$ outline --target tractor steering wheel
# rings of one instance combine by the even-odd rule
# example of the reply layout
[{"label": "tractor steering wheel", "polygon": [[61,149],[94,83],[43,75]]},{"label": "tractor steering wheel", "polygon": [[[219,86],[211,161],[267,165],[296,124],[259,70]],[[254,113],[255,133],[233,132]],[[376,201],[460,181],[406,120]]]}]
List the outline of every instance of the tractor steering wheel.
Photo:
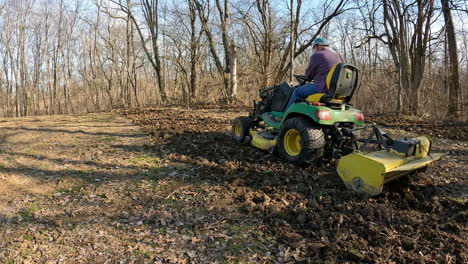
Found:
[{"label": "tractor steering wheel", "polygon": [[295,77],[298,82],[300,86],[306,84],[306,83],[312,81],[308,79],[305,79],[307,78],[303,75],[293,74],[294,78]]}]

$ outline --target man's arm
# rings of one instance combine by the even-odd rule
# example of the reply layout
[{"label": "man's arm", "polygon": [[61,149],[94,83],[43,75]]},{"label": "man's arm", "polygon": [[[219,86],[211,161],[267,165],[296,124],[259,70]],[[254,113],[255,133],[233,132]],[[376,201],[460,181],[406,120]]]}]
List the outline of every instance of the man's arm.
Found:
[{"label": "man's arm", "polygon": [[318,64],[314,62],[318,60],[313,58],[315,54],[314,54],[310,57],[310,61],[305,73],[305,75],[306,79],[311,80],[313,80],[316,74],[317,68],[318,70]]}]

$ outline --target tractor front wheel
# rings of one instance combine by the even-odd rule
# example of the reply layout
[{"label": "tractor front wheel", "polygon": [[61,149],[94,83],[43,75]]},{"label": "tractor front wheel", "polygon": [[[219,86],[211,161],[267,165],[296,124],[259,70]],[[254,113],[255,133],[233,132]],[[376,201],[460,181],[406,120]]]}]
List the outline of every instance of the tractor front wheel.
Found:
[{"label": "tractor front wheel", "polygon": [[240,142],[244,142],[244,139],[250,134],[250,130],[253,126],[253,122],[252,122],[251,118],[243,116],[241,117],[237,117],[237,118],[233,120],[232,127],[232,136],[235,141]]},{"label": "tractor front wheel", "polygon": [[323,157],[325,143],[324,132],[319,128],[315,127],[312,121],[304,117],[297,117],[286,120],[282,125],[277,144],[280,156],[287,161],[299,165],[304,165],[313,163]]}]

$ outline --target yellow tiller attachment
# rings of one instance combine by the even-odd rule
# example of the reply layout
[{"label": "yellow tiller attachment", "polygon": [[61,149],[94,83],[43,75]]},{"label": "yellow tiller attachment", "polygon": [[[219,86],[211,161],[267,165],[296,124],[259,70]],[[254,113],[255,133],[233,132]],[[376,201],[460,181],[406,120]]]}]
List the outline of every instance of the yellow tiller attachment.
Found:
[{"label": "yellow tiller attachment", "polygon": [[251,143],[253,146],[258,148],[261,149],[270,151],[276,144],[276,137],[273,137],[270,139],[263,136],[262,133],[256,131],[251,129],[250,132],[250,134],[252,138]]},{"label": "yellow tiller attachment", "polygon": [[391,149],[372,152],[366,154],[359,152],[355,152],[341,158],[338,164],[337,170],[340,177],[348,188],[352,190],[370,195],[376,195],[382,192],[383,185],[402,176],[410,173],[422,168],[435,161],[441,158],[442,154],[429,154],[431,143],[430,139],[424,135],[416,138],[405,139],[416,143],[406,152],[400,152],[395,150],[395,146]]}]

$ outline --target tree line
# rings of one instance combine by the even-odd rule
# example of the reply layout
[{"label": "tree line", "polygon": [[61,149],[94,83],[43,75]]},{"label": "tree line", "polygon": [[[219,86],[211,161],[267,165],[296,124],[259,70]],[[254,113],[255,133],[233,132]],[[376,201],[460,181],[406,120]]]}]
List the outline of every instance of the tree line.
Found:
[{"label": "tree line", "polygon": [[292,73],[302,73],[307,65],[313,40],[318,36],[324,36],[332,42],[332,46],[346,62],[358,66],[362,72],[361,88],[355,96],[354,103],[365,111],[382,113],[393,112],[466,119],[467,84],[459,78],[468,72],[468,32],[463,24],[468,21],[467,2],[460,0],[320,0],[92,0],[88,1],[68,0],[1,0],[0,5],[0,68],[0,115],[4,117],[46,114],[73,114],[143,106],[176,104],[189,106],[199,103],[249,104],[256,96],[258,89],[292,79]]}]

